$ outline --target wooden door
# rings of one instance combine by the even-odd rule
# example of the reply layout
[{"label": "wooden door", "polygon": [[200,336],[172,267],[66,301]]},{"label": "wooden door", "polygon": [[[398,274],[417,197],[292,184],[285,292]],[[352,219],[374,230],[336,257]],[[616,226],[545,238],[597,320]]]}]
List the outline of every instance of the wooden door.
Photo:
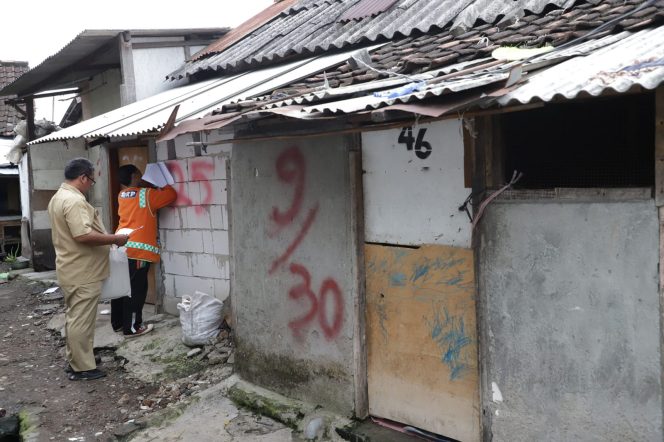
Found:
[{"label": "wooden door", "polygon": [[432,245],[416,248],[367,244],[365,248],[366,274],[369,414],[407,424],[462,441],[478,441],[480,437],[479,426],[479,390],[473,253],[471,249]]}]

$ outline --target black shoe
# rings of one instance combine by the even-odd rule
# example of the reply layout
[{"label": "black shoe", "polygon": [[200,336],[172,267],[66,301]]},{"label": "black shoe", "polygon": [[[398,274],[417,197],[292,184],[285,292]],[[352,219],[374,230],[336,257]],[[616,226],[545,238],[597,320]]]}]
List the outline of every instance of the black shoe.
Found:
[{"label": "black shoe", "polygon": [[[68,363],[67,363],[64,369],[65,373],[73,373],[74,371],[70,364]],[[96,354],[95,357],[95,362],[96,364],[100,364],[101,362],[101,356]]]},{"label": "black shoe", "polygon": [[106,373],[98,369],[89,370],[78,372],[72,371],[68,376],[69,381],[87,380],[93,380],[105,377]]}]

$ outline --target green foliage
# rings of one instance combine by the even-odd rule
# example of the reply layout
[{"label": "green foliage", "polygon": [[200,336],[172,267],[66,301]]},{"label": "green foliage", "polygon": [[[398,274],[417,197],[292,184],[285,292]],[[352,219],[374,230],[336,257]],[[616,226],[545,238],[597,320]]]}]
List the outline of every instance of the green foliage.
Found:
[{"label": "green foliage", "polygon": [[4,260],[5,262],[10,263],[17,261],[18,256],[18,247],[12,251],[11,248]]}]

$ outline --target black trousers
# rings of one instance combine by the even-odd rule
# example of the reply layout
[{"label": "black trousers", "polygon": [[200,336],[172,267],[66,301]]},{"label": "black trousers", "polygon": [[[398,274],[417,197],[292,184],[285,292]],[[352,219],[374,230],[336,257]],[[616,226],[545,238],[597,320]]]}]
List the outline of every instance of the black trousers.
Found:
[{"label": "black trousers", "polygon": [[142,311],[145,303],[148,287],[148,274],[150,262],[128,259],[131,290],[131,297],[116,298],[111,300],[111,323],[114,330],[122,329],[124,334],[132,334],[143,324]]}]

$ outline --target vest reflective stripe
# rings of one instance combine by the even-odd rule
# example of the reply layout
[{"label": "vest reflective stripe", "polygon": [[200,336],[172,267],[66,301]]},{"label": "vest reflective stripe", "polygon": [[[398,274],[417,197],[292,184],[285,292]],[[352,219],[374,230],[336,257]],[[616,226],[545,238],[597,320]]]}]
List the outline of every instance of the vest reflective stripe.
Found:
[{"label": "vest reflective stripe", "polygon": [[140,208],[144,208],[147,206],[146,201],[146,199],[147,189],[141,189],[139,192],[139,206]]},{"label": "vest reflective stripe", "polygon": [[147,244],[138,242],[130,241],[125,244],[126,247],[149,251],[156,254],[160,254],[160,249],[157,247]]}]

